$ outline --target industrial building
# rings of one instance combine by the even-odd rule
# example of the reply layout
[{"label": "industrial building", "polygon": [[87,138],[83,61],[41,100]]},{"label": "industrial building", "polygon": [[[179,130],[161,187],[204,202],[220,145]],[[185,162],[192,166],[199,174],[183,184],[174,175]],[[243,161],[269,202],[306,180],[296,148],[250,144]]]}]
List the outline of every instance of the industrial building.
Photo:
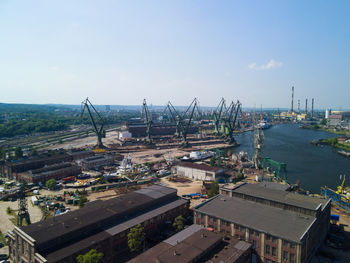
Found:
[{"label": "industrial building", "polygon": [[194,218],[195,223],[207,227],[211,227],[216,231],[225,233],[245,241],[252,243],[256,253],[263,262],[287,262],[294,263],[309,262],[316,249],[322,244],[325,239],[328,230],[330,215],[330,200],[326,200],[277,189],[270,187],[264,187],[264,185],[242,184],[236,187],[230,188],[220,187],[220,194],[213,198],[195,207]]},{"label": "industrial building", "polygon": [[75,176],[81,173],[81,168],[78,166],[71,163],[59,163],[61,164],[56,164],[43,167],[43,168],[32,170],[26,172],[20,173],[17,174],[16,179],[19,181],[25,181],[29,183],[35,183],[33,184],[41,183],[45,183],[47,180],[52,179],[59,180],[65,177],[74,176]]},{"label": "industrial building", "polygon": [[91,150],[72,150],[68,152],[68,155],[72,156],[73,160],[76,162],[83,159],[94,156],[94,152]]},{"label": "industrial building", "polygon": [[[147,134],[147,124],[140,120],[138,121],[130,121],[126,122],[125,126],[125,130],[127,131],[135,138],[145,137]],[[174,135],[176,131],[176,125],[174,124],[163,124],[157,123],[152,125],[151,129],[151,133],[153,136],[166,135]],[[198,127],[192,126],[190,126],[188,132],[190,134],[194,134],[199,132]]]},{"label": "industrial building", "polygon": [[166,187],[158,185],[154,185],[107,200],[97,200],[86,204],[83,208],[23,227],[15,227],[13,231],[9,231],[9,253],[14,263],[24,262],[28,263],[59,262],[76,263],[76,257],[89,251],[95,249],[104,254],[104,262],[118,262],[120,256],[127,254],[129,250],[127,243],[127,234],[131,228],[139,224],[143,226],[147,238],[157,235],[167,221],[172,221],[180,214],[186,216],[188,212],[188,201],[178,197],[176,189]]},{"label": "industrial building", "polygon": [[224,170],[223,168],[215,167],[204,164],[200,164],[189,162],[180,162],[177,166],[177,174],[181,176],[184,176],[195,180],[212,181],[218,180],[218,179],[223,177],[224,175]]},{"label": "industrial building", "polygon": [[252,256],[252,245],[244,241],[239,240],[233,237],[225,237],[221,234],[209,231],[201,226],[194,224],[158,244],[130,261],[128,263],[179,263],[177,262],[186,263],[206,262],[219,263],[223,262],[232,263],[247,263],[251,262]]},{"label": "industrial building", "polygon": [[114,159],[112,156],[104,155],[97,155],[95,156],[89,157],[82,160],[81,159],[80,165],[81,165],[83,169],[88,170],[110,165],[114,164]]},{"label": "industrial building", "polygon": [[11,179],[15,179],[16,174],[44,167],[46,165],[50,165],[65,162],[71,162],[73,159],[73,157],[64,152],[57,151],[55,154],[41,154],[41,155],[24,158],[18,160],[14,160],[6,161],[2,164],[1,168],[1,172],[3,176]]}]

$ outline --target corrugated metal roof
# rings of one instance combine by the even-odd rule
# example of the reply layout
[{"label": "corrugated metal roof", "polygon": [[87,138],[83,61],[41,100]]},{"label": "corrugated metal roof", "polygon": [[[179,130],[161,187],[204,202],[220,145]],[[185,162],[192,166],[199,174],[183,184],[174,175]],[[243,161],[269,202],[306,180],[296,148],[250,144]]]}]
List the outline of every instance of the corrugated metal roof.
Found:
[{"label": "corrugated metal roof", "polygon": [[215,167],[203,164],[199,164],[191,162],[180,162],[177,166],[190,168],[195,169],[202,170],[206,171],[215,172],[223,171],[223,169],[218,167]]},{"label": "corrugated metal roof", "polygon": [[202,229],[203,229],[203,227],[199,225],[194,224],[176,234],[167,239],[162,242],[164,242],[170,245],[174,246],[178,243],[183,241],[185,239]]}]

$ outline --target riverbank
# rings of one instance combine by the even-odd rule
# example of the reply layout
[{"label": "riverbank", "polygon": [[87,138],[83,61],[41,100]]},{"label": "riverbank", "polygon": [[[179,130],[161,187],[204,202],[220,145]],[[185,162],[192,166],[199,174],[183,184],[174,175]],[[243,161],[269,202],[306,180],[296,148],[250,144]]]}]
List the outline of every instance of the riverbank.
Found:
[{"label": "riverbank", "polygon": [[336,149],[347,150],[345,151],[350,151],[350,143],[346,142],[340,142],[338,138],[327,138],[325,139],[320,139],[316,141],[311,141],[312,144],[317,145],[328,145]]},{"label": "riverbank", "polygon": [[349,133],[349,131],[345,130],[341,130],[326,128],[328,127],[323,125],[319,125],[315,124],[317,125],[300,125],[299,127],[303,129],[313,130],[318,131],[323,131],[329,133],[341,135],[345,135]]}]

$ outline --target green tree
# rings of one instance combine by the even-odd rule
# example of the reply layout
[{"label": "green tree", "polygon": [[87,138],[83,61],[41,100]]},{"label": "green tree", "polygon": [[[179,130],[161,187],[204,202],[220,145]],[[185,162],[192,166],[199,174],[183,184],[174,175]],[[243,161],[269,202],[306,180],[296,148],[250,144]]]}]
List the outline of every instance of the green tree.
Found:
[{"label": "green tree", "polygon": [[177,216],[174,220],[173,227],[174,227],[176,232],[178,232],[182,230],[183,230],[184,226],[184,219],[182,215]]},{"label": "green tree", "polygon": [[79,207],[82,208],[87,201],[88,201],[86,195],[81,195],[79,199]]},{"label": "green tree", "polygon": [[21,147],[16,147],[15,150],[15,158],[18,159],[23,157],[23,151]]},{"label": "green tree", "polygon": [[240,172],[239,171],[236,175],[236,179],[239,180],[243,179],[244,177],[244,175]]},{"label": "green tree", "polygon": [[208,198],[212,198],[213,197],[219,193],[219,186],[218,182],[214,181],[211,183],[210,190],[208,192]]},{"label": "green tree", "polygon": [[130,231],[127,236],[128,238],[128,245],[131,252],[140,250],[144,242],[145,238],[144,228],[140,225],[142,224],[138,224],[138,225],[130,229]]},{"label": "green tree", "polygon": [[102,261],[104,254],[101,252],[99,252],[95,249],[91,249],[90,251],[85,254],[81,255],[79,255],[76,259],[78,263],[98,263]]},{"label": "green tree", "polygon": [[50,179],[48,180],[47,180],[45,184],[47,188],[50,188],[48,189],[53,190],[55,187],[57,183],[58,182],[54,179]]},{"label": "green tree", "polygon": [[320,124],[323,125],[327,125],[327,118],[326,120],[325,118],[321,120]]}]

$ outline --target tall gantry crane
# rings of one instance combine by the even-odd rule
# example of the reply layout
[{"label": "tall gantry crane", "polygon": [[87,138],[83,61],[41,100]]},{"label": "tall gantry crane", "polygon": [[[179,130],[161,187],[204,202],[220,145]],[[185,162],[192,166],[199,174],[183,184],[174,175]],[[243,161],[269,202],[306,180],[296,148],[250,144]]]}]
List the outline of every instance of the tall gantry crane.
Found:
[{"label": "tall gantry crane", "polygon": [[146,99],[144,99],[143,102],[142,116],[146,125],[146,129],[147,143],[152,144],[152,139],[151,137],[153,121],[152,122],[152,117],[149,111],[146,101]]},{"label": "tall gantry crane", "polygon": [[[105,121],[96,109],[92,104],[88,98],[87,98],[82,102],[81,107],[81,118],[82,118],[86,108],[88,113],[93,127],[98,139],[97,146],[99,148],[104,148],[104,146],[101,139],[106,137],[106,132],[104,128]],[[94,112],[98,118],[98,122],[94,119],[93,114]]]},{"label": "tall gantry crane", "polygon": [[217,107],[213,113],[214,123],[214,133],[218,135],[220,135],[220,124],[222,120],[222,115],[223,111],[226,107],[225,103],[225,99],[223,97]]},{"label": "tall gantry crane", "polygon": [[235,143],[235,140],[233,136],[233,132],[236,126],[236,125],[238,114],[241,110],[241,104],[238,100],[236,104],[232,101],[230,105],[226,110],[223,118],[222,131],[222,132],[228,143],[233,144],[231,143]]},{"label": "tall gantry crane", "polygon": [[187,136],[191,126],[193,120],[194,114],[197,111],[198,114],[201,115],[199,108],[199,103],[197,99],[195,98],[191,103],[190,105],[183,114],[183,115],[179,114],[177,110],[175,108],[170,101],[168,102],[167,107],[168,111],[170,112],[171,118],[174,121],[176,125],[176,131],[175,135],[181,137],[182,139],[182,146],[188,146]]}]

